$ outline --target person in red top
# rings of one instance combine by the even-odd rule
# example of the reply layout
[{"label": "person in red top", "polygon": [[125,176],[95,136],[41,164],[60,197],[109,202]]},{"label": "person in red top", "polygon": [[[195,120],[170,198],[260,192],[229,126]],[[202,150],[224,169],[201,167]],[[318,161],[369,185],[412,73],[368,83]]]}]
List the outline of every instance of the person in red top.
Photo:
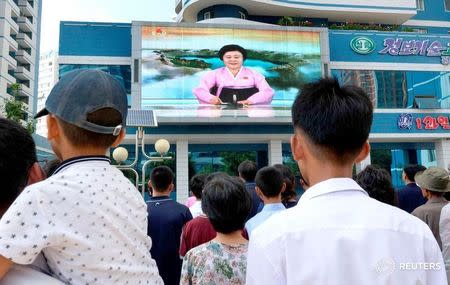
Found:
[{"label": "person in red top", "polygon": [[[191,220],[185,224],[182,231],[181,238],[179,254],[183,258],[189,250],[200,245],[208,242],[214,239],[217,234],[212,225],[210,221],[206,215],[202,213],[201,215]],[[222,172],[215,172],[206,177],[205,183],[209,182],[214,178],[227,176],[227,174]],[[246,234],[244,229],[242,232],[242,236],[248,240],[248,236]]]},{"label": "person in red top", "polygon": [[187,252],[191,249],[205,243],[210,241],[216,237],[216,231],[215,231],[206,215],[202,214],[185,224],[182,232],[180,249],[179,253],[181,257],[184,257]]}]

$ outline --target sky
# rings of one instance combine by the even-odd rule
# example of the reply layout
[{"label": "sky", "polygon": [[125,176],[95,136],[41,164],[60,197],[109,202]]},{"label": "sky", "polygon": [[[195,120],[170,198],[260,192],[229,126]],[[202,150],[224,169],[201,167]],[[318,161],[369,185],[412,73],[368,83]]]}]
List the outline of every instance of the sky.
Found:
[{"label": "sky", "polygon": [[48,52],[52,50],[57,51],[59,38],[59,25],[60,21],[80,21],[103,22],[122,22],[131,23],[131,21],[168,21],[172,22],[175,15],[175,0],[42,0],[41,45],[41,54]]}]

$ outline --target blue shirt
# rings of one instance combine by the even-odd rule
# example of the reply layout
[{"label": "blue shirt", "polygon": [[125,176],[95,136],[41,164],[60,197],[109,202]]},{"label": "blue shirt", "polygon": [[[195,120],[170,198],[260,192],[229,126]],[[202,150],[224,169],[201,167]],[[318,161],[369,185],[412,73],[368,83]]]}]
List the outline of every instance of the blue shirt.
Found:
[{"label": "blue shirt", "polygon": [[160,275],[166,285],[178,285],[180,281],[180,277],[182,261],[179,256],[180,239],[183,226],[187,222],[192,219],[192,215],[186,206],[174,201],[167,196],[161,196],[159,197],[152,197],[147,201],[148,217],[148,234],[152,239],[151,255],[156,261]]},{"label": "blue shirt", "polygon": [[399,189],[398,192],[398,196],[399,208],[400,208],[408,212],[408,213],[412,213],[414,209],[426,203],[427,200],[423,197],[420,187],[419,187],[414,183],[410,183],[405,186]]},{"label": "blue shirt", "polygon": [[271,216],[277,212],[281,211],[286,209],[284,205],[281,203],[276,203],[274,204],[268,204],[264,205],[262,211],[257,214],[252,218],[246,222],[245,227],[249,237],[251,236],[251,232],[257,227],[265,221]]}]

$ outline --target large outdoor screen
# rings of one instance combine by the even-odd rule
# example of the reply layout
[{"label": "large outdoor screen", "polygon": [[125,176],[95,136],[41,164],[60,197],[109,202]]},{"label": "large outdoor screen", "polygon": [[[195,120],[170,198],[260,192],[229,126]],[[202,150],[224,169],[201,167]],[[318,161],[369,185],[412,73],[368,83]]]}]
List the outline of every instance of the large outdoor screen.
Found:
[{"label": "large outdoor screen", "polygon": [[174,106],[200,104],[193,92],[207,72],[224,67],[224,63],[218,56],[219,49],[224,45],[235,44],[242,46],[247,52],[247,59],[243,62],[243,66],[264,76],[266,81],[274,91],[274,95],[268,105],[275,107],[290,106],[303,85],[321,77],[322,71],[320,40],[320,32],[284,29],[256,28],[233,28],[213,27],[204,25],[188,26],[177,26],[171,25],[151,25],[143,26],[141,31],[142,43],[141,104],[144,109],[154,106],[169,105]]}]

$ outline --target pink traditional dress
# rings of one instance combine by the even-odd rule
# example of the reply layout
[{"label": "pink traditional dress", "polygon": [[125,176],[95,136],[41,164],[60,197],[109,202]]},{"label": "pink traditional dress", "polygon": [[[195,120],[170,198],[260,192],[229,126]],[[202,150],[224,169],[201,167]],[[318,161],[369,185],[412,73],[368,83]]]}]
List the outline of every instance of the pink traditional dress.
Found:
[{"label": "pink traditional dress", "polygon": [[[211,99],[218,95],[219,97],[224,88],[229,89],[246,89],[257,88],[256,92],[246,99],[255,104],[269,104],[271,103],[274,92],[267,82],[264,76],[248,68],[242,67],[236,76],[233,75],[228,68],[223,67],[207,72],[202,78],[199,86],[194,89],[193,92],[199,101],[199,103],[205,104],[209,104]],[[213,89],[217,89],[214,95],[211,93]]]}]

